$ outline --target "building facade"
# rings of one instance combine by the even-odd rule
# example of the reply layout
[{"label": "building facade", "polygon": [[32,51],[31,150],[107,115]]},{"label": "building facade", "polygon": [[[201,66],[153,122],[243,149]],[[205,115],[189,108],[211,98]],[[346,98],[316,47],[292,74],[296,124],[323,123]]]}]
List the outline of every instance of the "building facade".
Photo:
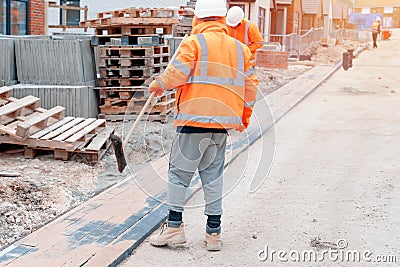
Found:
[{"label": "building facade", "polygon": [[388,28],[392,27],[396,27],[396,28],[400,27],[400,0],[381,0],[377,1],[371,0],[356,0],[354,6],[354,12],[361,14],[377,14],[377,19],[381,15],[383,18],[382,26]]},{"label": "building facade", "polygon": [[300,35],[302,26],[302,9],[301,0],[276,0],[276,8],[271,11],[271,34],[279,35],[292,34],[292,33]]},{"label": "building facade", "polygon": [[0,0],[0,35],[25,35],[30,34],[37,35],[41,35],[45,33],[45,0]]},{"label": "building facade", "polygon": [[312,28],[319,28],[324,26],[323,4],[323,0],[302,0],[303,19],[302,24],[302,33],[306,32]]}]

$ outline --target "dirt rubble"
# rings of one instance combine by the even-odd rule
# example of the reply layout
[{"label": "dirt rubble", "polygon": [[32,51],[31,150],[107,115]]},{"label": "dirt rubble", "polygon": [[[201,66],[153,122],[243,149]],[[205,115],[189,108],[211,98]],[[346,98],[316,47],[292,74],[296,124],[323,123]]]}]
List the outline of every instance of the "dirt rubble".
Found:
[{"label": "dirt rubble", "polygon": [[[0,250],[37,229],[126,177],[129,171],[134,172],[150,161],[169,153],[175,130],[172,126],[173,117],[171,113],[166,123],[154,122],[141,122],[132,137],[126,150],[129,169],[122,174],[118,173],[116,161],[112,149],[108,151],[100,162],[94,165],[88,164],[85,159],[79,156],[75,156],[69,161],[54,160],[52,153],[40,155],[35,159],[25,159],[22,152],[14,154],[7,154],[6,150],[11,149],[0,144],[0,171],[18,172],[20,177],[0,177]],[[341,46],[329,47],[320,47],[316,50],[317,56],[312,57],[312,62],[305,64],[301,62],[290,64],[287,70],[266,69],[257,67],[256,72],[260,80],[260,88],[264,94],[269,94],[309,70],[316,64],[328,64],[335,63],[341,59],[341,53],[349,48],[358,45],[355,41]],[[117,133],[127,133],[133,122],[124,123],[120,122],[111,122],[107,124],[115,127]]]}]

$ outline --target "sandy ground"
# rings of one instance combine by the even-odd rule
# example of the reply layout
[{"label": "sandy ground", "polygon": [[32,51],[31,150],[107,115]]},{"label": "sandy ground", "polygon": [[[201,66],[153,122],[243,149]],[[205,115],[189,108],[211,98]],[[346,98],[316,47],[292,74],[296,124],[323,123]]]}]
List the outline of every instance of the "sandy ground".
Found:
[{"label": "sandy ground", "polygon": [[[20,172],[20,177],[10,178],[0,178],[0,249],[23,237],[105,189],[123,179],[126,173],[120,174],[117,170],[117,166],[113,151],[109,150],[101,161],[94,166],[88,165],[84,158],[78,156],[67,162],[53,160],[51,154],[43,154],[32,160],[23,158],[22,152],[13,154],[6,153],[9,147],[0,146],[0,171]],[[158,158],[169,152],[175,130],[172,126],[172,116],[165,124],[144,122],[139,125],[133,136],[127,149],[129,169],[134,172],[150,161]],[[287,70],[272,70],[260,68],[256,69],[260,82],[260,87],[264,94],[271,93],[313,67],[303,63],[291,64]],[[316,62],[326,64],[339,60],[342,55],[336,51],[342,51],[343,47],[320,48],[320,54],[313,58]],[[133,122],[125,124],[117,123],[108,123],[116,128],[116,132],[126,134]]]},{"label": "sandy ground", "polygon": [[[366,51],[355,60],[353,68],[347,72],[340,70],[276,125],[276,156],[269,176],[261,188],[254,194],[248,194],[249,184],[261,154],[261,140],[254,144],[247,153],[243,153],[230,167],[226,173],[225,180],[246,168],[243,178],[239,184],[224,200],[223,233],[223,251],[211,253],[206,251],[203,243],[205,219],[202,208],[186,209],[184,218],[188,243],[183,246],[171,248],[154,248],[146,240],[122,266],[278,266],[397,266],[400,261],[400,240],[397,234],[400,230],[400,138],[400,108],[400,79],[398,74],[400,70],[400,31],[396,30],[391,41],[379,42],[378,49]],[[318,259],[325,255],[324,261],[316,262],[305,261],[293,262],[297,255],[302,255],[306,251],[312,251],[318,255]],[[361,256],[361,263],[348,262],[346,258],[350,250]],[[281,258],[287,262],[280,261],[276,253],[271,260],[272,250],[282,250]],[[378,261],[393,260],[392,255],[398,263],[378,263]],[[324,253],[328,250],[338,252],[332,256]],[[195,198],[203,198],[200,192]],[[262,138],[269,138],[268,133]]]}]

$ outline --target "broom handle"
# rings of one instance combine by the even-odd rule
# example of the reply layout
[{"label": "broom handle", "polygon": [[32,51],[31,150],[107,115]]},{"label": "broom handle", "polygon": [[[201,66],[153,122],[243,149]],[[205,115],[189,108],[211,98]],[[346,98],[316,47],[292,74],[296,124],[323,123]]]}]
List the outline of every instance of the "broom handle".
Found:
[{"label": "broom handle", "polygon": [[[141,120],[144,114],[147,110],[153,100],[155,92],[152,92],[149,97],[139,114],[135,121],[133,125],[130,129],[128,133],[123,142],[123,146],[125,147],[130,139],[134,131]],[[178,51],[182,43],[187,39],[188,35],[186,34],[182,40],[178,47],[175,51],[173,55],[170,60],[171,63],[177,56],[178,54]],[[168,66],[170,64],[169,62]]]}]

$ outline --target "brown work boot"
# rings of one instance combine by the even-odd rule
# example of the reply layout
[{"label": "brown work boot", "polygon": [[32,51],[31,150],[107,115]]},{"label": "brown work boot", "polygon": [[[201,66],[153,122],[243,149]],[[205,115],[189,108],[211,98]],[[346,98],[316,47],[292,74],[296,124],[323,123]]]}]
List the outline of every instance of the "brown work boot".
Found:
[{"label": "brown work boot", "polygon": [[210,234],[206,233],[206,238],[205,238],[207,250],[210,251],[220,251],[222,247],[221,236],[221,234],[214,233]]},{"label": "brown work boot", "polygon": [[168,223],[166,221],[161,227],[161,232],[150,237],[150,244],[154,246],[176,245],[182,244],[186,243],[186,242],[183,223],[177,228],[172,227],[168,227]]}]

